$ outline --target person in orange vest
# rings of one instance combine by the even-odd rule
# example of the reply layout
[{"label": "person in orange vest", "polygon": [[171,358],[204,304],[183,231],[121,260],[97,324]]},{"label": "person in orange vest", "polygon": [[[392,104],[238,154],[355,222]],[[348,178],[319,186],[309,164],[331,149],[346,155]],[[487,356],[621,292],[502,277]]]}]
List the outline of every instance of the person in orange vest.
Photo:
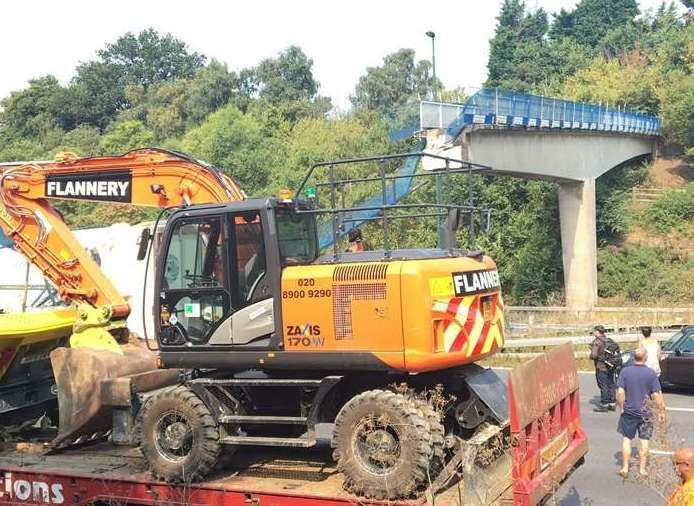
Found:
[{"label": "person in orange vest", "polygon": [[666,506],[694,506],[694,448],[679,448],[674,455],[674,462],[677,472],[681,479],[681,483],[670,497]]}]

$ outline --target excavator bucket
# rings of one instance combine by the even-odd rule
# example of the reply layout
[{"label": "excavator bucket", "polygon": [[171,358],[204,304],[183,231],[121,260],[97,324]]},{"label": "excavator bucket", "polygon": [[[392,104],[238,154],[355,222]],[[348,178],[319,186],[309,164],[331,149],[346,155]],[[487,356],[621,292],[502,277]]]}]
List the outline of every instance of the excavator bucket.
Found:
[{"label": "excavator bucket", "polygon": [[51,352],[50,357],[57,386],[59,410],[59,432],[52,445],[55,449],[61,448],[106,432],[112,427],[112,409],[108,380],[154,370],[157,370],[156,355],[138,343],[130,343],[121,346],[118,351],[85,347],[73,348],[59,348]]}]

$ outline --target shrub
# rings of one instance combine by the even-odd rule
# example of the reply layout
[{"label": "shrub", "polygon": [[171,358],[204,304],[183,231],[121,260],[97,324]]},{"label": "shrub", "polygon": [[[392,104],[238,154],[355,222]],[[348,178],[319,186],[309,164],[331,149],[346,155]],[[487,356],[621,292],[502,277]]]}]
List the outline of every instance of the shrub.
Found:
[{"label": "shrub", "polygon": [[598,251],[598,290],[600,297],[622,297],[634,302],[661,304],[694,300],[694,262],[679,256],[674,252],[668,250],[643,246],[626,248],[619,250],[613,246]]},{"label": "shrub", "polygon": [[654,232],[666,233],[674,229],[680,229],[688,222],[694,219],[694,183],[691,183],[683,189],[673,189],[668,191],[654,203],[642,212],[642,221],[646,228]]}]

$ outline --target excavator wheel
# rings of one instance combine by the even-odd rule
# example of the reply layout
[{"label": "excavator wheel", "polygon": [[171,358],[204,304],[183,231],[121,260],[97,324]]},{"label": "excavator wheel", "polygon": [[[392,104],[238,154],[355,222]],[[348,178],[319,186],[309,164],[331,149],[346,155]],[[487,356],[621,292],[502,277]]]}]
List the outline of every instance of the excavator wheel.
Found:
[{"label": "excavator wheel", "polygon": [[150,398],[142,408],[137,425],[137,440],[140,444],[140,448],[149,465],[151,472],[156,478],[169,482],[181,482],[188,483],[201,480],[215,467],[220,455],[221,445],[219,441],[219,432],[216,422],[203,402],[189,389],[183,386],[164,389]]},{"label": "excavator wheel", "polygon": [[415,400],[391,391],[371,390],[355,396],[343,406],[336,418],[334,438],[336,445],[335,456],[339,470],[344,474],[344,486],[348,491],[367,498],[392,500],[410,497],[428,486],[429,467],[433,452],[432,438],[429,424],[418,407]]},{"label": "excavator wheel", "polygon": [[445,430],[442,421],[442,416],[429,402],[423,399],[415,399],[415,404],[429,425],[431,434],[432,452],[431,459],[429,465],[429,480],[434,481],[445,467],[446,460],[445,439]]}]

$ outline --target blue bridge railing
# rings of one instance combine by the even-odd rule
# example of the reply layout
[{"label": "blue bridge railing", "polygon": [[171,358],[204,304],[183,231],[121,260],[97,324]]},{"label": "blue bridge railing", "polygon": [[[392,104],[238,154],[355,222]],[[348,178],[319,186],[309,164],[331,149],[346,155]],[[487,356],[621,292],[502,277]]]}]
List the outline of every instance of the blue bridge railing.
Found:
[{"label": "blue bridge railing", "polygon": [[449,135],[457,136],[465,125],[481,124],[523,128],[572,129],[605,131],[654,136],[660,133],[661,121],[658,117],[617,107],[610,107],[509,91],[498,88],[483,88],[472,96],[463,104],[455,104],[427,101],[422,101],[420,105],[420,129],[437,128],[446,129]]}]

